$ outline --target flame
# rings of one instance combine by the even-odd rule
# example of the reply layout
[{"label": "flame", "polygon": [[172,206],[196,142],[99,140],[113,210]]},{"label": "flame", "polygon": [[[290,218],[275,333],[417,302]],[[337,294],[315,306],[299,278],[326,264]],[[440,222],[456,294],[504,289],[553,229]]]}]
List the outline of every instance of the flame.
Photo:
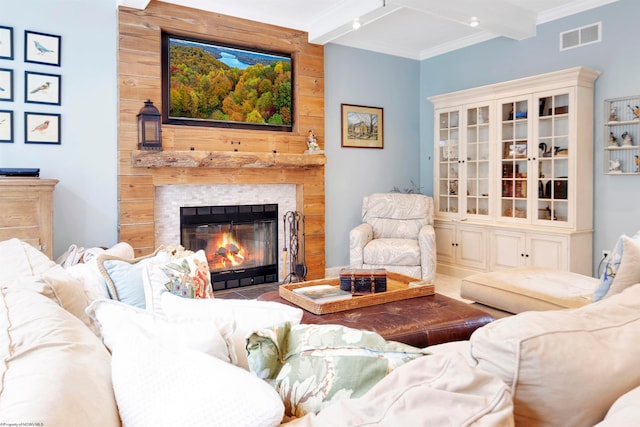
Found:
[{"label": "flame", "polygon": [[235,239],[232,234],[228,232],[224,232],[218,240],[211,246],[212,252],[210,259],[212,260],[213,268],[236,267],[242,265],[245,259],[245,251]]}]

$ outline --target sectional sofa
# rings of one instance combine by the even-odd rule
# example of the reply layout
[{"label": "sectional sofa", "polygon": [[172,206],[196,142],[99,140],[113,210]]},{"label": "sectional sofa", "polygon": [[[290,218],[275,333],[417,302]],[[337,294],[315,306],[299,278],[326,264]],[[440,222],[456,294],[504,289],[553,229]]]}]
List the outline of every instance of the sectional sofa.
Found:
[{"label": "sectional sofa", "polygon": [[[499,319],[477,330],[469,340],[416,349],[353,330],[315,329],[300,324],[301,311],[270,302],[205,299],[191,301],[167,292],[153,293],[153,268],[138,269],[141,260],[130,259],[126,244],[102,258],[120,262],[120,278],[128,287],[142,286],[142,293],[128,292],[121,284],[107,281],[97,259],[65,269],[20,240],[0,241],[0,418],[0,423],[41,423],[46,426],[161,426],[165,425],[274,426],[284,423],[293,426],[442,426],[615,426],[640,425],[640,298],[640,284],[617,289],[614,283],[599,301],[574,309],[531,311]],[[290,350],[302,332],[315,348],[297,353],[297,368],[314,380],[350,380],[354,390],[339,392],[315,402],[318,410],[290,417],[292,395],[303,395],[303,382],[287,396],[277,393],[267,369],[255,369],[254,355],[277,356],[279,384],[290,381]],[[313,356],[338,347],[328,336],[340,336],[340,354],[356,350],[363,369],[339,372],[324,358],[312,364]],[[391,371],[374,381],[358,375],[383,357]],[[288,344],[278,339],[278,330],[287,330]],[[144,309],[132,302],[142,294]],[[266,346],[266,341],[280,343],[272,347]]]}]

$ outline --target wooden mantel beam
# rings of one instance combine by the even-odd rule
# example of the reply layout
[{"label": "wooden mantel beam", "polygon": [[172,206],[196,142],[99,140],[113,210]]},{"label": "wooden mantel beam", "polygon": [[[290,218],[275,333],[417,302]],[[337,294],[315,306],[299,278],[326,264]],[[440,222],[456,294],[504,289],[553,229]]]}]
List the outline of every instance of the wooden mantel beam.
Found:
[{"label": "wooden mantel beam", "polygon": [[238,168],[251,169],[268,168],[301,169],[324,166],[326,159],[325,154],[300,154],[278,153],[252,152],[210,151],[154,151],[134,150],[131,155],[132,166],[148,168],[172,167],[185,168],[206,168],[231,169]]}]

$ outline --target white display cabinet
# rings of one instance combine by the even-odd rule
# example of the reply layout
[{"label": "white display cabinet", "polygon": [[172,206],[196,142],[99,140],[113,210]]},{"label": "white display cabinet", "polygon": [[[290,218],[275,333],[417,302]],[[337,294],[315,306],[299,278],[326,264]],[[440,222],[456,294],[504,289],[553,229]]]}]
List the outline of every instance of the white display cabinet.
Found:
[{"label": "white display cabinet", "polygon": [[[592,233],[593,131],[593,84],[600,72],[581,67],[430,97],[434,105],[435,164],[434,173],[435,229],[445,241],[440,247],[439,266],[483,271],[523,265],[551,266],[590,275],[592,254],[590,237]],[[481,227],[488,242],[489,261],[475,255],[466,261],[448,246],[468,240],[458,234],[467,227]],[[517,247],[517,262],[504,254]],[[589,261],[574,262],[581,257]]]}]

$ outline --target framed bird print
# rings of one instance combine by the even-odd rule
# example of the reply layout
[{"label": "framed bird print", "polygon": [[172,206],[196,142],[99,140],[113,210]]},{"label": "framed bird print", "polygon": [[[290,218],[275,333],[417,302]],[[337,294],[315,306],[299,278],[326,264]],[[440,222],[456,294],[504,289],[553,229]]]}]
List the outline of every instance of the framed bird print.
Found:
[{"label": "framed bird print", "polygon": [[60,60],[61,36],[41,33],[29,31],[25,31],[25,62],[28,62],[56,66],[60,66]]},{"label": "framed bird print", "polygon": [[4,26],[0,26],[0,59],[4,59],[13,60],[13,28]]},{"label": "framed bird print", "polygon": [[13,101],[13,71],[9,69],[0,69],[0,101]]},{"label": "framed bird print", "polygon": [[61,144],[61,118],[60,114],[41,113],[31,112],[25,112],[25,117],[24,121],[25,125],[25,143],[48,144]]},{"label": "framed bird print", "polygon": [[61,103],[61,75],[25,71],[25,102],[30,103],[60,105]]},{"label": "framed bird print", "polygon": [[0,110],[0,143],[13,143],[13,111],[5,110]]}]

